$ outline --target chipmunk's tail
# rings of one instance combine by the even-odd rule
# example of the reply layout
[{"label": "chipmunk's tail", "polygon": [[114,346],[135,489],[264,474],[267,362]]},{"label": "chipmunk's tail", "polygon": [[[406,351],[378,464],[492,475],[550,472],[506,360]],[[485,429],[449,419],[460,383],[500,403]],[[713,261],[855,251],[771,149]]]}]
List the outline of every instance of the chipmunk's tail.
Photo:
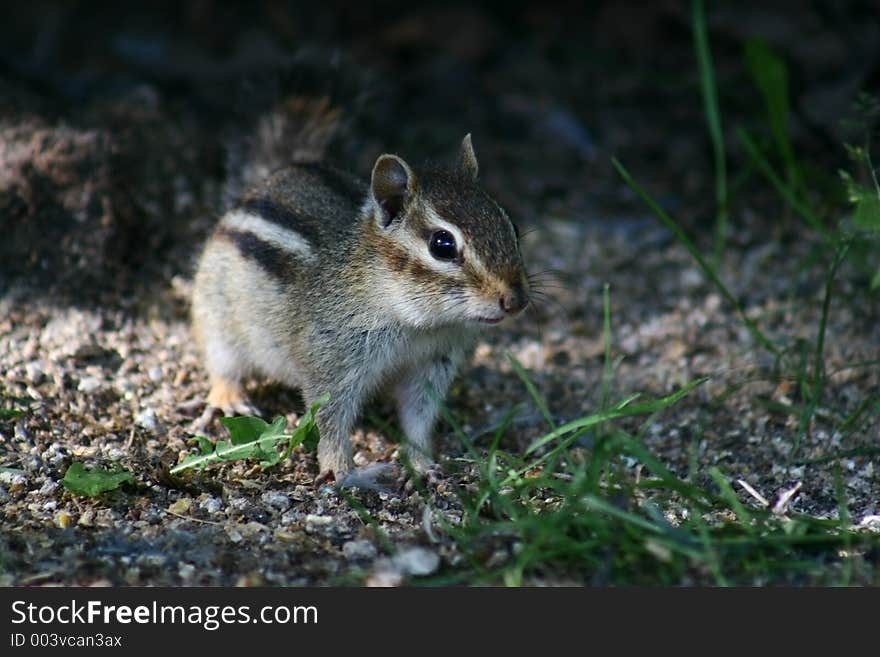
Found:
[{"label": "chipmunk's tail", "polygon": [[340,159],[351,146],[353,126],[368,97],[368,76],[338,53],[315,49],[303,49],[271,71],[249,76],[239,84],[235,94],[234,108],[236,120],[226,139],[226,175],[225,202],[232,202],[248,187],[277,169],[296,161],[317,161],[332,155]]}]

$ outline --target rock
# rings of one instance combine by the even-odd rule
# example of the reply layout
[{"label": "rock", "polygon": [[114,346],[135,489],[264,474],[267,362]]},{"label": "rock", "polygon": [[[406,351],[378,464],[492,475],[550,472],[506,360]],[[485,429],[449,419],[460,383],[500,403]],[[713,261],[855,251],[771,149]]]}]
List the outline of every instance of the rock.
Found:
[{"label": "rock", "polygon": [[181,498],[169,505],[168,510],[170,513],[180,515],[186,514],[190,509],[192,505],[191,499],[187,498]]},{"label": "rock", "polygon": [[159,426],[157,415],[154,409],[148,408],[138,414],[135,420],[135,423],[145,429],[151,432],[155,432],[158,430]]},{"label": "rock", "polygon": [[211,496],[199,502],[199,507],[212,515],[220,512],[223,508],[223,501],[219,498]]},{"label": "rock", "polygon": [[404,581],[404,576],[402,572],[393,568],[383,568],[373,572],[367,578],[365,582],[366,586],[371,587],[397,587],[402,585]]},{"label": "rock", "polygon": [[440,559],[436,552],[426,548],[418,547],[403,548],[391,558],[383,558],[376,561],[372,572],[365,581],[366,585],[372,587],[394,587],[402,585],[408,576],[423,576],[430,575],[438,569],[440,563]]},{"label": "rock", "polygon": [[440,559],[438,554],[432,550],[422,547],[413,547],[399,551],[393,558],[393,562],[405,575],[418,576],[423,576],[430,575],[438,569],[440,563]]},{"label": "rock", "polygon": [[39,490],[39,495],[52,495],[58,488],[59,484],[53,480],[49,479],[43,484]]},{"label": "rock", "polygon": [[229,501],[229,505],[234,511],[239,512],[244,512],[250,508],[251,504],[249,499],[245,497],[235,497]]},{"label": "rock", "polygon": [[376,547],[369,540],[355,540],[347,541],[343,546],[343,553],[346,559],[350,561],[371,561],[376,557],[377,553]]},{"label": "rock", "polygon": [[73,523],[73,518],[71,514],[65,510],[60,510],[55,514],[54,521],[55,526],[63,529],[69,527]]},{"label": "rock", "polygon": [[309,499],[311,496],[311,492],[307,486],[301,485],[296,485],[293,490],[291,494],[292,498],[297,501],[303,501]]},{"label": "rock", "polygon": [[277,491],[270,491],[261,495],[261,499],[265,505],[277,511],[282,512],[286,511],[291,505],[290,498],[286,495]]},{"label": "rock", "polygon": [[238,530],[237,526],[233,524],[226,527],[224,529],[227,535],[231,542],[236,543],[240,543],[244,538],[240,531]]},{"label": "rock", "polygon": [[322,515],[308,514],[305,519],[306,531],[313,532],[320,529],[329,527],[334,521],[334,517],[329,515]]},{"label": "rock", "polygon": [[27,477],[25,473],[11,469],[0,469],[0,483],[4,484],[11,487],[17,486],[18,487],[24,487],[27,483]]},{"label": "rock", "polygon": [[100,388],[102,384],[101,380],[93,376],[87,376],[80,379],[77,390],[84,393],[89,394],[94,392]]}]

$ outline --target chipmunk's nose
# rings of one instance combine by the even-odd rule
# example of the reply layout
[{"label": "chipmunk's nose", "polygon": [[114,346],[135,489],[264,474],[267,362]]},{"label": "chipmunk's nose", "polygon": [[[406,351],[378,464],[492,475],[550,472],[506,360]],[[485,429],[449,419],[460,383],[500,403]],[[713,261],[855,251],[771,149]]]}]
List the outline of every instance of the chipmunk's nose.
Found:
[{"label": "chipmunk's nose", "polygon": [[506,314],[516,314],[522,311],[528,304],[528,295],[525,289],[522,285],[516,285],[511,287],[509,291],[501,295],[499,302],[500,307]]}]

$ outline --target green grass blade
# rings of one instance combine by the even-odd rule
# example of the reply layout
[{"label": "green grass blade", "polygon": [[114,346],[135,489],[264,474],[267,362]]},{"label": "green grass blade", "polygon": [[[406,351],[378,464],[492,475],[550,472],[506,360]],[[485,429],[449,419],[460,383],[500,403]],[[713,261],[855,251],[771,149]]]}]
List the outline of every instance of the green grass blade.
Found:
[{"label": "green grass blade", "polygon": [[714,161],[717,210],[715,232],[715,260],[719,261],[723,253],[727,226],[728,200],[728,187],[725,150],[717,88],[709,43],[703,0],[692,0],[692,17],[694,41],[699,70],[700,83],[704,106],[704,110],[713,151]]},{"label": "green grass blade", "polygon": [[554,429],[556,426],[546,401],[537,389],[523,366],[511,353],[506,353],[507,358],[515,372],[525,386],[530,396],[541,413],[550,428]]},{"label": "green grass blade", "polygon": [[795,444],[799,445],[808,428],[822,397],[826,376],[824,364],[824,348],[834,281],[838,270],[845,258],[852,244],[852,238],[840,245],[835,254],[834,259],[826,277],[822,311],[815,349],[813,371],[813,387],[809,402],[800,418],[798,437]]},{"label": "green grass blade", "polygon": [[611,356],[611,319],[610,286],[606,283],[603,288],[603,328],[602,337],[604,349],[604,357],[601,390],[601,397],[600,408],[604,410],[608,408],[612,382],[614,371],[614,366]]},{"label": "green grass blade", "polygon": [[787,68],[784,61],[773,52],[762,39],[753,39],[746,44],[745,57],[750,73],[763,98],[772,135],[778,152],[785,166],[788,183],[798,196],[802,198],[804,190],[803,180],[790,138],[787,124],[790,112]]},{"label": "green grass blade", "polygon": [[709,469],[709,474],[719,487],[721,496],[734,512],[745,530],[751,534],[754,530],[752,524],[752,516],[745,507],[739,500],[735,492],[719,469],[716,466]]},{"label": "green grass blade", "polygon": [[796,213],[800,215],[808,225],[828,242],[832,241],[832,236],[827,228],[815,213],[812,207],[799,196],[797,190],[780,178],[746,130],[740,128],[737,132],[739,139],[748,155],[758,169]]},{"label": "green grass blade", "polygon": [[841,470],[838,463],[834,470],[834,475],[835,493],[838,504],[838,516],[841,527],[845,530],[840,534],[844,544],[844,549],[845,555],[842,566],[840,586],[848,586],[852,573],[852,566],[851,543],[852,533],[849,529],[851,525],[851,518],[847,501],[846,487],[841,474]]},{"label": "green grass blade", "polygon": [[777,357],[781,357],[781,350],[768,339],[753,320],[747,316],[741,305],[723,283],[713,268],[705,259],[697,248],[680,227],[675,220],[671,218],[641,186],[636,183],[627,170],[616,158],[612,158],[612,164],[627,184],[655,214],[674,235],[692,256],[708,278],[714,284],[725,299],[733,306],[740,318],[755,341]]},{"label": "green grass blade", "polygon": [[[591,510],[607,514],[637,529],[645,531],[658,536],[669,536],[671,528],[653,522],[643,517],[619,508],[602,498],[592,495],[584,495],[581,499],[585,506]],[[673,535],[672,540],[666,540],[662,542],[664,546],[690,557],[702,560],[703,556],[699,551],[677,539]]]},{"label": "green grass blade", "polygon": [[533,442],[527,449],[525,455],[530,454],[541,447],[566,435],[581,431],[607,421],[631,416],[647,414],[663,409],[674,404],[709,379],[704,377],[689,382],[674,393],[662,398],[636,404],[631,403],[637,396],[632,396],[617,404],[613,408],[572,421],[561,426]]}]

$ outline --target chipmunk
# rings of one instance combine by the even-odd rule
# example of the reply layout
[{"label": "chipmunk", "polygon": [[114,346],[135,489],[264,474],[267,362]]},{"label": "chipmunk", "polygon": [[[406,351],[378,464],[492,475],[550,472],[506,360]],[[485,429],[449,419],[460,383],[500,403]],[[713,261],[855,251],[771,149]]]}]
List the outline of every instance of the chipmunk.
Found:
[{"label": "chipmunk", "polygon": [[243,391],[243,379],[257,373],[301,389],[307,405],[329,393],[316,418],[320,435],[318,457],[321,475],[341,479],[354,469],[350,434],[366,399],[383,386],[390,386],[395,398],[409,460],[416,470],[425,473],[433,467],[431,436],[438,409],[459,366],[473,347],[480,329],[520,313],[529,304],[529,287],[515,227],[504,210],[478,183],[478,163],[470,137],[466,135],[455,166],[432,166],[416,171],[398,155],[381,154],[375,162],[368,185],[347,172],[319,162],[296,163],[281,169],[248,190],[222,218],[207,243],[195,275],[192,315],[195,336],[203,352],[211,386],[207,402],[227,414],[254,412]]}]

